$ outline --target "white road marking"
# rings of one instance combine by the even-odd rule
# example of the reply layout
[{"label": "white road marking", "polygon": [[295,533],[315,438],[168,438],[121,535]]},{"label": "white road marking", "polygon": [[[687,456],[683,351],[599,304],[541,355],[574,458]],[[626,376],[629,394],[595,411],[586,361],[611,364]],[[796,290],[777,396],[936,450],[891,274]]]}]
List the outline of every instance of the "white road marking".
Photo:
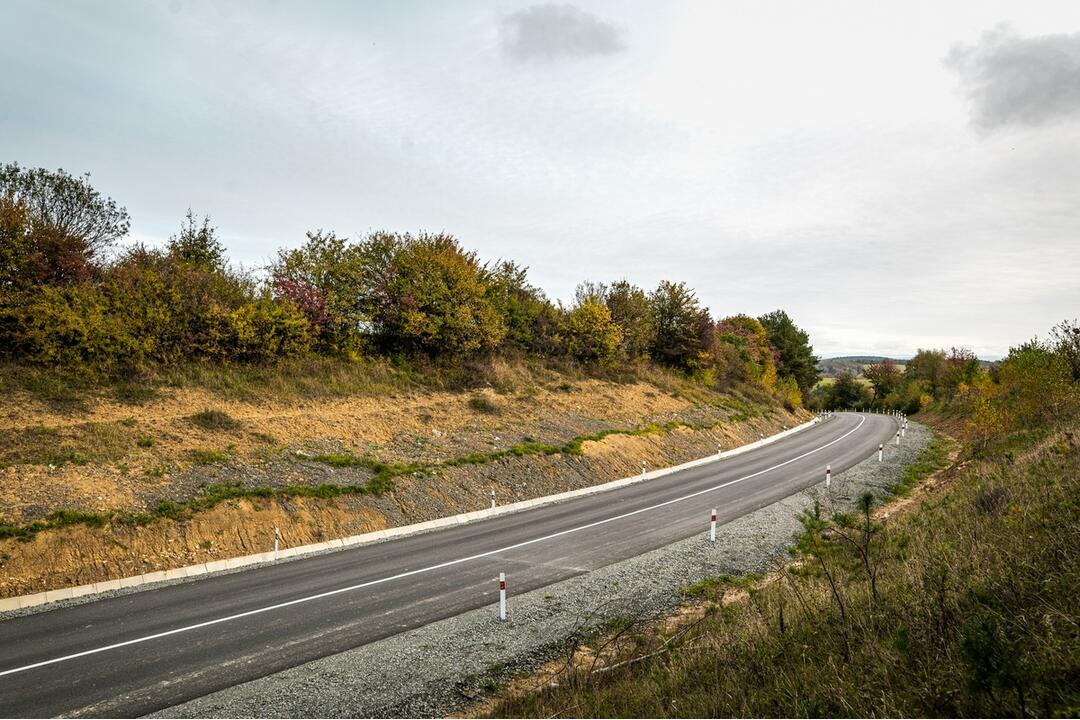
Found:
[{"label": "white road marking", "polygon": [[340,594],[487,557],[606,524],[707,494],[775,470],[834,445],[857,431],[865,423],[865,417],[860,417],[858,425],[844,434],[826,444],[776,465],[724,483],[647,507],[493,550],[386,577],[357,584],[240,613],[75,653],[7,670],[0,671],[0,677],[22,672],[57,663],[178,634]]}]

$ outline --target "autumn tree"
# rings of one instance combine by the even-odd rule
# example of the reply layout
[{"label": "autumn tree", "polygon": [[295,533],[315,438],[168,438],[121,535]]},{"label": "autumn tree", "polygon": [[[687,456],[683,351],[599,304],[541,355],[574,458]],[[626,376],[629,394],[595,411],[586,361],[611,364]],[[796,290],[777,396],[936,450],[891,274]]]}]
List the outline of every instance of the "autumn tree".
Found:
[{"label": "autumn tree", "polygon": [[768,389],[774,388],[777,378],[776,352],[768,341],[767,331],[759,320],[744,314],[725,317],[717,323],[715,332],[718,341],[723,344],[714,349],[714,353],[721,351],[724,345],[732,347],[740,365],[739,381],[751,381]]},{"label": "autumn tree", "polygon": [[378,344],[386,350],[449,356],[491,351],[499,346],[506,334],[502,319],[490,299],[482,270],[475,253],[464,251],[455,239],[447,235],[391,235],[383,233],[372,236],[360,245],[361,271],[363,278],[362,295],[369,307],[373,334]]},{"label": "autumn tree", "polygon": [[898,390],[903,380],[903,374],[894,360],[886,358],[882,362],[870,365],[864,370],[863,374],[871,383],[874,389],[876,398],[880,400]]},{"label": "autumn tree", "polygon": [[88,261],[99,260],[103,251],[128,233],[129,221],[127,211],[113,200],[100,194],[90,183],[90,175],[75,177],[61,169],[51,171],[41,168],[33,169],[23,168],[15,162],[0,166],[0,196],[25,207],[31,221],[39,230],[78,240],[83,244]]},{"label": "autumn tree", "polygon": [[1061,322],[1052,329],[1050,335],[1050,342],[1055,352],[1065,360],[1069,367],[1073,381],[1080,381],[1080,325],[1076,320],[1066,321]]},{"label": "autumn tree", "polygon": [[540,289],[530,284],[527,277],[527,269],[511,261],[504,260],[490,265],[485,265],[482,270],[488,298],[499,315],[506,330],[504,345],[523,351],[546,355],[556,353],[559,341],[558,330],[559,318],[555,308]]},{"label": "autumn tree", "polygon": [[274,263],[270,265],[271,284],[276,297],[290,300],[307,315],[320,344],[327,349],[341,350],[354,346],[359,342],[361,333],[368,325],[371,310],[369,293],[365,291],[363,261],[358,246],[349,243],[348,239],[329,232],[319,230],[306,233],[306,241],[301,247],[280,250]]}]

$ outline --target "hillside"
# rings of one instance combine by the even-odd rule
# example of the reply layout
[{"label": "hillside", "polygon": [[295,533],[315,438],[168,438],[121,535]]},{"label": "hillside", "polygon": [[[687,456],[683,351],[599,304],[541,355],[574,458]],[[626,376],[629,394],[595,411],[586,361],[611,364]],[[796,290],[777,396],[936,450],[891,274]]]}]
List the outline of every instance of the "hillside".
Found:
[{"label": "hillside", "polygon": [[68,397],[62,406],[24,390],[3,394],[0,405],[0,538],[0,595],[9,596],[264,551],[272,545],[273,527],[280,527],[286,547],[395,526],[486,507],[493,489],[500,504],[572,489],[635,474],[643,461],[656,468],[711,454],[718,445],[735,446],[801,421],[805,412],[790,413],[760,393],[718,392],[659,369],[643,370],[637,379],[619,383],[520,364],[496,362],[488,370],[492,385],[468,391],[437,390],[402,379],[366,390],[305,395],[270,383],[255,386],[187,383],[121,402],[115,388]]}]

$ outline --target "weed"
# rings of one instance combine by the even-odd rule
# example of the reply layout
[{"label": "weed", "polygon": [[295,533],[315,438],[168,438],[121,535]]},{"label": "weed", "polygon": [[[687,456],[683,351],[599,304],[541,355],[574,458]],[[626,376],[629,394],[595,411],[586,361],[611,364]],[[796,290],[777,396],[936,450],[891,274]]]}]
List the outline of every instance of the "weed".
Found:
[{"label": "weed", "polygon": [[207,409],[189,416],[188,420],[193,424],[205,430],[214,431],[233,431],[238,429],[243,425],[239,421],[233,418],[224,411]]},{"label": "weed", "polygon": [[494,415],[499,413],[499,408],[492,400],[482,395],[474,395],[468,399],[468,406],[473,410],[481,413]]},{"label": "weed", "polygon": [[211,449],[193,449],[188,451],[188,457],[195,465],[204,465],[228,462],[231,458],[231,454],[226,451]]},{"label": "weed", "polygon": [[136,440],[136,445],[141,448],[149,448],[155,446],[155,440],[152,436],[146,435],[142,435]]}]

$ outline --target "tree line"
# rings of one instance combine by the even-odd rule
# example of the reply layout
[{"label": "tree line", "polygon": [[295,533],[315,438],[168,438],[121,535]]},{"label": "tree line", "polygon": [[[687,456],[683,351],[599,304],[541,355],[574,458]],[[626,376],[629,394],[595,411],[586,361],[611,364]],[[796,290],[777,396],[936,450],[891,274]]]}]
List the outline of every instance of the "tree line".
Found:
[{"label": "tree line", "polygon": [[832,409],[870,409],[899,410],[912,415],[936,400],[951,400],[988,387],[988,383],[1000,383],[1004,374],[1021,367],[1031,367],[1033,363],[1041,363],[1040,373],[1047,377],[1065,376],[1080,381],[1080,328],[1075,320],[1061,322],[1052,329],[1045,340],[1034,339],[1011,349],[1006,359],[985,368],[969,348],[954,347],[948,350],[921,349],[902,367],[891,359],[869,365],[862,371],[867,383],[861,383],[851,372],[839,372],[831,386],[815,388],[811,403]]},{"label": "tree line", "polygon": [[10,164],[0,167],[0,353],[8,361],[116,372],[201,359],[262,363],[312,352],[345,357],[380,356],[448,363],[498,354],[560,359],[602,367],[651,361],[678,370],[716,387],[756,384],[796,407],[819,379],[809,336],[781,309],[757,318],[741,314],[715,319],[686,283],[663,281],[651,292],[625,281],[580,284],[570,306],[552,301],[528,280],[527,269],[509,260],[483,262],[450,234],[375,232],[354,240],[323,231],[309,232],[300,247],[280,249],[263,274],[240,270],[230,263],[216,227],[191,211],[163,248],[121,243],[131,224],[126,209],[93,188],[88,177]]}]

